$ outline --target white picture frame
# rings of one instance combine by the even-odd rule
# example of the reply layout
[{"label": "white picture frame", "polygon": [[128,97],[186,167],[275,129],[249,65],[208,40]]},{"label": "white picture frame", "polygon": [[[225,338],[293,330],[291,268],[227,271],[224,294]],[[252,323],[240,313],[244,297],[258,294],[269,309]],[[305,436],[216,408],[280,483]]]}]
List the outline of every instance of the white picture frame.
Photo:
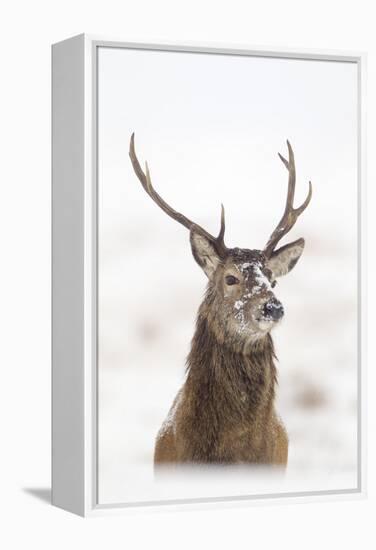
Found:
[{"label": "white picture frame", "polygon": [[[364,53],[325,51],[284,50],[211,44],[166,44],[130,43],[81,34],[52,46],[52,317],[52,504],[82,516],[98,515],[118,509],[124,510],[161,507],[178,508],[249,505],[263,501],[283,502],[363,497],[365,493],[365,358],[365,123],[365,75],[366,57]],[[193,52],[220,55],[270,57],[293,59],[338,61],[356,64],[358,73],[358,339],[358,483],[356,489],[267,495],[197,499],[105,504],[98,504],[97,455],[97,224],[97,58],[99,48],[120,48],[156,51]]]}]

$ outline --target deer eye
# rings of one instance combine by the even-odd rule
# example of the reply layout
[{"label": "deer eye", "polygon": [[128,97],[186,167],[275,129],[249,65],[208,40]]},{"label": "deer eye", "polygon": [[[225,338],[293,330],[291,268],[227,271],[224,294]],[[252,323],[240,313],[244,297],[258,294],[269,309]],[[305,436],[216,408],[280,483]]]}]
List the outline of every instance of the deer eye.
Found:
[{"label": "deer eye", "polygon": [[274,280],[271,284],[271,287],[274,288],[276,286],[277,282],[277,281]]},{"label": "deer eye", "polygon": [[234,285],[239,283],[239,281],[235,276],[229,275],[225,277],[225,281],[227,285]]}]

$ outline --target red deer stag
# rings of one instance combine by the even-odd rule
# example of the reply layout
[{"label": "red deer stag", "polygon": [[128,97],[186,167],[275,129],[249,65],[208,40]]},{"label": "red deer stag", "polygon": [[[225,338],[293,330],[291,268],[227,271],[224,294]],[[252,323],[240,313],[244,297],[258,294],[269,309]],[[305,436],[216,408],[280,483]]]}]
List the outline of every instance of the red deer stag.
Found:
[{"label": "red deer stag", "polygon": [[285,429],[274,408],[276,378],[275,355],[270,331],[280,322],[284,314],[282,303],[277,299],[273,291],[277,278],[288,273],[295,265],[303,252],[304,242],[302,238],[276,249],[277,244],[291,229],[311,200],[312,188],[310,181],[308,196],[299,208],[293,207],[296,177],[293,149],[287,140],[288,160],[278,155],[288,171],[288,190],[284,214],[263,250],[255,250],[226,247],[224,243],[225,223],[223,205],[221,213],[221,225],[219,235],[215,237],[167,204],[154,189],[147,164],[144,172],[136,156],[132,134],[130,145],[130,156],[134,170],[145,191],[164,212],[189,230],[193,257],[209,278],[205,297],[199,309],[195,331],[187,361],[186,381],[174,400],[170,411],[157,436],[154,459],[155,465],[172,463],[257,464],[287,465],[288,439]]}]

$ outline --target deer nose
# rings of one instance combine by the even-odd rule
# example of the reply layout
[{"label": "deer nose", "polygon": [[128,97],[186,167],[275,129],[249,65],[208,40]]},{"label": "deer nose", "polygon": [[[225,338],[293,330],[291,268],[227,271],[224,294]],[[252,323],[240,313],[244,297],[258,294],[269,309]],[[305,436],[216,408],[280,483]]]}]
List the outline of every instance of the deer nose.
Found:
[{"label": "deer nose", "polygon": [[263,313],[266,318],[270,318],[276,321],[282,318],[284,314],[284,311],[282,303],[275,299],[272,299],[264,304]]}]

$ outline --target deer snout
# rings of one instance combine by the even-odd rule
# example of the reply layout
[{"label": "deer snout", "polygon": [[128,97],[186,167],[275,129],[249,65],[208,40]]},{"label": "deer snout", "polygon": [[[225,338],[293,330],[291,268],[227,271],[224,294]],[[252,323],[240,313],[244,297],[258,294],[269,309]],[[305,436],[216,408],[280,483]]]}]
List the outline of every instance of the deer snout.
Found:
[{"label": "deer snout", "polygon": [[284,314],[284,309],[282,303],[275,298],[273,298],[264,304],[263,310],[263,314],[265,318],[268,318],[273,320],[276,321],[282,318]]}]

